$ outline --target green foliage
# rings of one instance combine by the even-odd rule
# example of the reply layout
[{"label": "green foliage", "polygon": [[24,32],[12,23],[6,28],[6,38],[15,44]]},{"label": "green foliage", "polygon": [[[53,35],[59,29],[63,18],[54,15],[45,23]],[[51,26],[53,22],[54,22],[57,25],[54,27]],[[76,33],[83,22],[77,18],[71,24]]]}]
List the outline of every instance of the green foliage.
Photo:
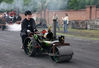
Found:
[{"label": "green foliage", "polygon": [[14,1],[12,0],[0,0],[0,4],[2,2],[11,3]]},{"label": "green foliage", "polygon": [[30,1],[31,0],[24,0],[24,5],[28,5]]},{"label": "green foliage", "polygon": [[[15,0],[0,0],[0,4],[2,2],[11,3]],[[31,0],[24,0],[24,4],[27,5],[30,1]]]},{"label": "green foliage", "polygon": [[69,0],[68,5],[68,9],[75,9],[76,10],[85,8],[87,5],[97,5],[95,6],[99,7],[99,0]]},{"label": "green foliage", "polygon": [[78,0],[70,0],[69,3],[69,9],[78,9],[78,4],[79,6]]}]

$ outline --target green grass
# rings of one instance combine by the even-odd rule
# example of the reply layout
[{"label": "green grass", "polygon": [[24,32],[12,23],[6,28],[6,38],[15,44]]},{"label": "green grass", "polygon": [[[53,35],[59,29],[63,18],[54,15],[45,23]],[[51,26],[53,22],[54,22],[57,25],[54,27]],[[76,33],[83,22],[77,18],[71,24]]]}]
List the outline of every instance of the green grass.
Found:
[{"label": "green grass", "polygon": [[[65,34],[63,33],[56,33],[59,35],[69,36],[70,38],[70,36],[73,37],[77,37],[89,39],[95,40],[99,40],[99,30],[89,30],[77,29],[70,29],[69,27],[68,31],[69,32]],[[63,30],[62,28],[61,30]]]},{"label": "green grass", "polygon": [[99,40],[99,38],[96,38],[92,37],[94,38],[90,37],[87,37],[81,36],[69,35],[69,34],[57,33],[57,35],[61,35],[69,37],[79,38],[91,40]]},{"label": "green grass", "polygon": [[69,31],[78,33],[79,36],[79,34],[82,35],[92,37],[92,36],[95,37],[99,37],[99,30],[83,30],[73,29],[69,29]]}]

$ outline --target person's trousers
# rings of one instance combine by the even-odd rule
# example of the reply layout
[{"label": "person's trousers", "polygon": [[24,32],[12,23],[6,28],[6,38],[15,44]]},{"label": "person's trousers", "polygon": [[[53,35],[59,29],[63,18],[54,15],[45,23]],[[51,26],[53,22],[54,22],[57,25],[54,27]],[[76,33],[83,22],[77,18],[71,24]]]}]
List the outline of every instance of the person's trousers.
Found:
[{"label": "person's trousers", "polygon": [[68,29],[67,22],[68,21],[64,21],[64,31],[65,33],[69,31],[66,29]]},{"label": "person's trousers", "polygon": [[23,46],[24,44],[24,42],[27,37],[28,37],[28,35],[21,32],[20,34],[22,41]]},{"label": "person's trousers", "polygon": [[59,32],[60,30],[58,23],[59,22],[56,22],[56,26],[58,29]]}]

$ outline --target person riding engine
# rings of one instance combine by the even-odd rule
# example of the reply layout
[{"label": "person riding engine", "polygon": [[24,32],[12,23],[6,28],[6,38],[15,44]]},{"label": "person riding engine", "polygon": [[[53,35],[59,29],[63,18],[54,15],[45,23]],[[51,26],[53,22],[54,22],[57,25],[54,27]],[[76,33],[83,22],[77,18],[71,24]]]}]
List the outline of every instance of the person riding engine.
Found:
[{"label": "person riding engine", "polygon": [[38,32],[37,31],[34,19],[30,18],[32,17],[32,15],[31,11],[26,11],[25,14],[26,17],[23,21],[21,27],[22,25],[21,33],[20,33],[21,35],[23,46],[21,46],[25,48],[23,48],[25,53],[25,54],[29,55],[27,56],[35,57],[40,55],[43,54],[49,55],[53,61],[55,61],[57,63],[65,61],[69,62],[72,58],[73,54],[73,52],[71,48],[69,43],[65,43],[64,40],[64,36],[58,37],[58,39],[54,39],[53,36],[53,32],[52,34],[51,29],[48,29],[48,31],[44,30],[43,29],[42,34]]},{"label": "person riding engine", "polygon": [[28,30],[33,33],[39,30],[36,29],[36,26],[35,21],[32,17],[32,12],[28,10],[29,11],[25,11],[24,16],[25,14],[25,18],[22,22],[21,26],[21,30],[20,35],[22,39],[22,44],[23,44],[22,48],[24,48],[25,44],[24,46],[24,41],[28,36],[27,31],[28,33]]},{"label": "person riding engine", "polygon": [[49,26],[48,30],[49,31],[45,30],[42,31],[43,37],[44,38],[49,41],[51,41],[55,38],[53,38],[53,34],[50,27]]}]

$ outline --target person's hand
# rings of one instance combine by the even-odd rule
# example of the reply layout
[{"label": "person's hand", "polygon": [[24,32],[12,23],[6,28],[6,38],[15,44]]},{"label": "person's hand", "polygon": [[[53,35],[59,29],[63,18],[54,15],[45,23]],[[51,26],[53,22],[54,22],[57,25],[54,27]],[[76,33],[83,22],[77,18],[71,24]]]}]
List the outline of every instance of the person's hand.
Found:
[{"label": "person's hand", "polygon": [[33,33],[37,34],[41,34],[40,33],[39,31],[37,31]]},{"label": "person's hand", "polygon": [[39,30],[35,29],[34,28],[34,32],[37,32]]},{"label": "person's hand", "polygon": [[33,36],[33,32],[30,32],[29,35],[29,37],[32,37]]}]

